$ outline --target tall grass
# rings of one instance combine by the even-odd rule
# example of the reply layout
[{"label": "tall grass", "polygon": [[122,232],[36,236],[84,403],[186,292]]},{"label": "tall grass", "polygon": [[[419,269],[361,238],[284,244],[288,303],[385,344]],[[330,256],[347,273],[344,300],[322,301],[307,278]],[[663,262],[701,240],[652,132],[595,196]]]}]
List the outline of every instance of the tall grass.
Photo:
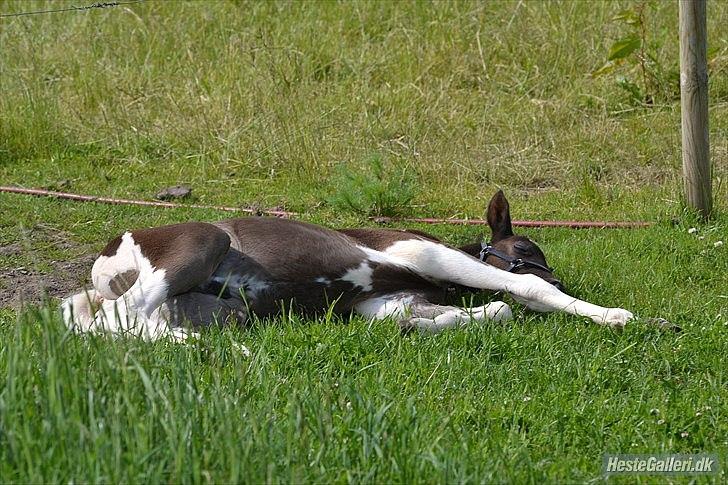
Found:
[{"label": "tall grass", "polygon": [[[5,481],[57,482],[80,481],[169,481],[173,482],[352,481],[376,482],[588,479],[597,475],[602,451],[656,452],[725,451],[725,388],[719,370],[725,347],[725,330],[721,325],[677,337],[638,326],[619,337],[593,327],[573,326],[559,316],[546,325],[530,319],[511,327],[473,328],[436,337],[401,337],[393,324],[319,322],[305,325],[295,320],[257,327],[243,335],[234,330],[212,332],[188,346],[69,335],[47,311],[27,313],[17,325],[4,324],[0,368],[5,377],[0,395],[0,477]],[[243,340],[254,348],[253,359],[242,357],[231,342]]]},{"label": "tall grass", "polygon": [[[457,2],[416,3],[308,2],[148,2],[127,7],[3,20],[0,35],[5,54],[0,62],[3,122],[0,129],[0,162],[8,180],[44,184],[51,179],[68,180],[79,190],[145,194],[154,189],[144,180],[172,184],[180,180],[207,185],[196,193],[213,200],[238,201],[242,194],[260,193],[261,201],[274,205],[284,200],[300,209],[320,198],[312,183],[331,174],[339,164],[360,160],[376,150],[411,167],[423,185],[420,197],[436,211],[477,210],[490,190],[499,185],[530,192],[580,189],[571,182],[582,179],[604,191],[616,185],[630,192],[651,187],[675,192],[680,163],[678,103],[637,110],[625,102],[621,89],[609,78],[592,79],[587,75],[602,63],[611,40],[620,33],[610,19],[622,6],[611,2]],[[725,76],[726,54],[719,28],[728,21],[726,4],[713,1],[709,6],[713,78],[711,82],[713,149],[716,175],[724,180],[726,163],[724,113],[728,83]],[[667,65],[677,65],[676,5],[660,3],[649,20],[657,55]],[[36,2],[5,2],[3,12],[44,6]],[[51,173],[42,167],[45,160],[54,160]],[[134,185],[124,182],[128,173],[136,175]],[[724,184],[719,184],[717,196],[725,199]]]}]

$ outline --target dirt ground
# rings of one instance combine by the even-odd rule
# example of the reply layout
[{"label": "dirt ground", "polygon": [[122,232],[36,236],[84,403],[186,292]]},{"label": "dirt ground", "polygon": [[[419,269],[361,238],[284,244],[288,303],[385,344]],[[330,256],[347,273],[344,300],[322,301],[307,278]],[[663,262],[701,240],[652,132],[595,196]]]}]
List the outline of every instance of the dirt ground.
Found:
[{"label": "dirt ground", "polygon": [[[23,236],[25,243],[17,242],[0,247],[0,307],[18,307],[22,304],[40,304],[46,295],[52,298],[62,298],[78,291],[90,281],[90,271],[96,255],[92,248],[76,245],[68,235],[43,225],[36,225]],[[71,253],[73,257],[53,259],[51,255]]]}]

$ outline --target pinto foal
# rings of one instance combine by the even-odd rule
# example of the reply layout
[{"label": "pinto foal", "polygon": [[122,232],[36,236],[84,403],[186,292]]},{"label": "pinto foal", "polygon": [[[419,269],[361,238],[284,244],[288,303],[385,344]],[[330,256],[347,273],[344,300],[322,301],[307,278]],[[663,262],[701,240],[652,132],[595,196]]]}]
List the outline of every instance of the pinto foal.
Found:
[{"label": "pinto foal", "polygon": [[92,267],[93,288],[65,299],[61,306],[65,324],[80,332],[103,331],[155,339],[166,335],[183,341],[189,334],[187,327],[203,327],[215,323],[244,324],[251,313],[263,317],[278,313],[283,305],[292,305],[295,310],[309,314],[332,310],[344,314],[353,312],[373,319],[394,318],[404,329],[420,329],[435,332],[473,321],[503,321],[513,318],[509,305],[499,301],[470,309],[440,305],[448,287],[456,286],[474,290],[503,291],[535,311],[561,311],[590,318],[601,326],[622,327],[634,316],[628,310],[598,306],[567,295],[550,269],[541,250],[526,237],[513,235],[508,203],[501,190],[489,201],[488,221],[492,231],[492,246],[477,244],[454,248],[420,231],[381,229],[349,229],[337,231],[306,223],[282,219],[254,217],[227,220],[213,223],[192,222],[127,232],[108,243]]}]

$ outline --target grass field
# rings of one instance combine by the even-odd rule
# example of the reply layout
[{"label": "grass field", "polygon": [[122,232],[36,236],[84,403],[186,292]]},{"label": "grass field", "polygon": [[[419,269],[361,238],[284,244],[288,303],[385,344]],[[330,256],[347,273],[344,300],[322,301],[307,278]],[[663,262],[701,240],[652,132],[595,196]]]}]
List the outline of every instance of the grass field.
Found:
[{"label": "grass field", "polygon": [[[708,1],[711,133],[716,212],[711,221],[702,224],[681,204],[679,102],[669,81],[677,70],[677,2],[655,2],[646,6],[646,34],[666,86],[648,107],[634,101],[619,86],[618,74],[639,83],[639,71],[624,70],[594,80],[589,74],[605,62],[610,45],[625,32],[611,17],[638,2],[147,2],[89,11],[0,18],[0,184],[47,188],[87,194],[150,199],[159,189],[182,182],[193,186],[193,203],[284,208],[301,213],[302,219],[334,227],[374,224],[362,213],[338,209],[332,202],[343,189],[341,172],[365,173],[372,157],[379,156],[391,174],[404,174],[415,186],[413,202],[393,205],[404,216],[481,217],[486,203],[499,186],[510,198],[514,219],[647,220],[656,225],[640,230],[521,230],[539,243],[571,294],[599,304],[628,308],[641,317],[661,316],[684,328],[682,334],[663,333],[638,321],[619,334],[570,316],[532,314],[515,304],[516,321],[508,325],[475,326],[434,336],[401,336],[394,323],[331,317],[309,322],[290,315],[246,329],[211,331],[190,345],[75,336],[61,327],[52,303],[19,310],[14,302],[23,289],[49,281],[54,298],[87,282],[93,254],[125,228],[230,217],[214,210],[107,206],[0,193],[0,427],[0,482],[602,482],[601,461],[604,452],[716,452],[728,465],[728,391],[724,373],[728,344],[728,43],[728,2]],[[480,227],[418,226],[456,245],[479,237]],[[70,6],[67,2],[0,1],[0,14]],[[236,352],[235,341],[252,349],[251,359]],[[702,480],[726,481],[723,474]]]}]

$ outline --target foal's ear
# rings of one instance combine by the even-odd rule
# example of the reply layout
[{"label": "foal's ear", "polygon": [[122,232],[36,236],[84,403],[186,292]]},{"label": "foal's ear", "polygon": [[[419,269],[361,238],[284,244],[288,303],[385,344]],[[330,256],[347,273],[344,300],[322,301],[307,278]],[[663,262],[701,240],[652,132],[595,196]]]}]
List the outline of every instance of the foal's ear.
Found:
[{"label": "foal's ear", "polygon": [[509,204],[502,190],[499,190],[492,198],[489,203],[487,214],[487,220],[492,232],[492,242],[496,242],[499,240],[512,236],[513,234],[509,209]]}]

